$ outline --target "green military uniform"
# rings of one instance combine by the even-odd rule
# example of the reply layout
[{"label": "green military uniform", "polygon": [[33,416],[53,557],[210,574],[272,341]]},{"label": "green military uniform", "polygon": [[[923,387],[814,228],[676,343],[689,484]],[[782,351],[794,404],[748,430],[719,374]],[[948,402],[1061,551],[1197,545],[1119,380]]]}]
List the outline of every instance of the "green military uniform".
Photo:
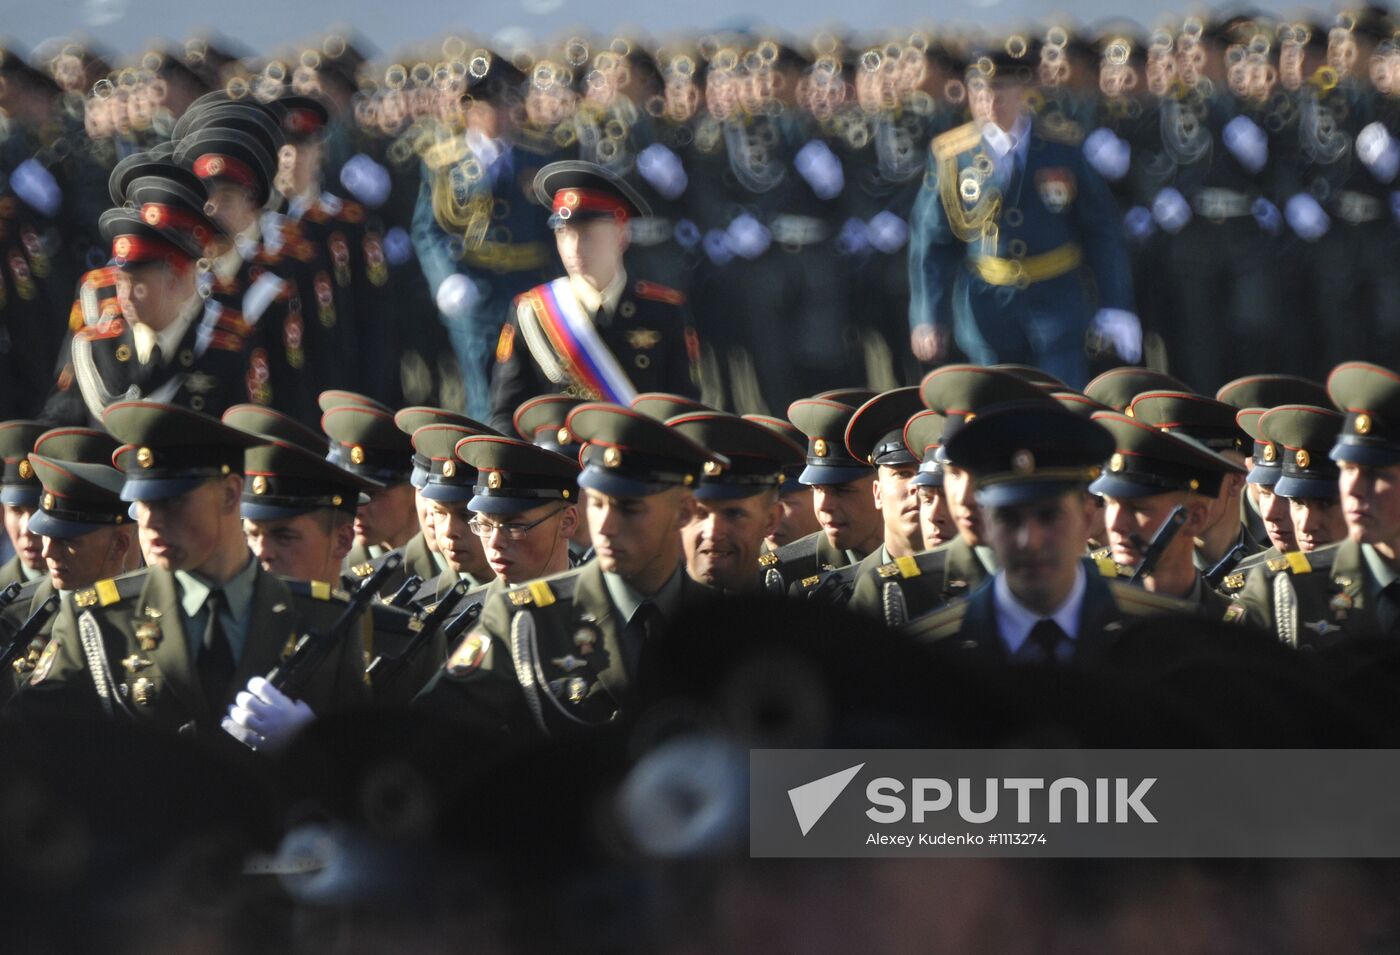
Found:
[{"label": "green military uniform", "polygon": [[[598,561],[509,589],[488,603],[477,627],[453,650],[442,673],[420,697],[419,704],[487,728],[527,735],[551,735],[604,726],[628,709],[645,668],[646,649],[679,614],[717,593],[689,578],[680,561],[667,581],[654,593],[642,594],[618,574],[606,572]],[[633,410],[590,402],[573,410],[566,423],[570,431],[585,442],[580,487],[623,499],[647,496],[677,487],[696,487],[703,472],[729,465],[680,433]],[[494,505],[473,498],[473,508]]]},{"label": "green military uniform", "polygon": [[[0,476],[0,504],[30,509],[37,508],[41,494],[41,485],[27,457],[37,439],[48,427],[38,421],[9,421],[0,424],[0,456],[3,460],[3,472]],[[19,555],[15,555],[0,567],[0,589],[14,582],[22,583],[38,579],[43,576],[43,571],[29,568],[23,564]]]},{"label": "green military uniform", "polygon": [[[1259,427],[1264,436],[1279,448],[1281,463],[1280,477],[1274,488],[1276,494],[1288,500],[1329,501],[1336,505],[1340,497],[1340,470],[1329,454],[1337,439],[1345,419],[1343,415],[1329,407],[1301,405],[1281,405],[1266,412],[1259,420]],[[1305,540],[1299,537],[1299,550],[1308,550],[1338,542],[1343,533],[1335,539]]]},{"label": "green military uniform", "polygon": [[[896,561],[883,560],[869,565],[856,575],[849,608],[897,627],[907,620],[925,614],[956,597],[963,597],[998,569],[989,548],[975,548],[961,537],[933,549]],[[920,397],[933,416],[923,415],[910,420],[902,437],[908,451],[922,461],[914,482],[941,485],[946,456],[942,446],[966,423],[994,405],[1013,402],[1047,405],[1051,403],[1044,388],[1010,370],[967,365],[948,365],[931,372],[922,382]]]}]

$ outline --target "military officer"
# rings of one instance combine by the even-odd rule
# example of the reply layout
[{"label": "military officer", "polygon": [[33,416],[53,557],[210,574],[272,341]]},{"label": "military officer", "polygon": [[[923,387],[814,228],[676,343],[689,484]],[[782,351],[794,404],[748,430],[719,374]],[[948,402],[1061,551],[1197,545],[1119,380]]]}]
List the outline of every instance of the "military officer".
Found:
[{"label": "military officer", "polygon": [[[818,531],[820,527],[812,501],[813,493],[811,488],[801,483],[799,478],[806,465],[804,459],[784,467],[782,484],[779,491],[780,519],[778,525],[766,541],[766,550],[771,551]],[[807,436],[785,419],[768,415],[751,414],[742,416],[747,420],[761,424],[801,446],[805,445]]]},{"label": "military officer", "polygon": [[[956,597],[964,596],[996,570],[995,556],[986,543],[971,476],[959,463],[948,457],[946,443],[961,427],[994,406],[1006,403],[1054,403],[1043,389],[1010,372],[972,365],[948,365],[930,372],[921,384],[921,403],[944,418],[938,444],[924,440],[923,462],[932,454],[942,470],[943,499],[957,538],[934,549],[876,566],[856,579],[850,608],[882,620],[895,627]],[[927,476],[919,480],[930,481],[936,471],[932,465],[920,465]]]},{"label": "military officer", "polygon": [[1275,494],[1274,489],[1281,474],[1281,456],[1278,446],[1266,438],[1259,427],[1259,420],[1268,409],[1262,408],[1245,408],[1236,413],[1236,422],[1253,440],[1252,454],[1247,458],[1249,469],[1246,478],[1249,491],[1257,498],[1258,516],[1271,546],[1243,560],[1225,580],[1237,584],[1240,576],[1262,560],[1272,560],[1287,552],[1297,550],[1297,544],[1286,500]]},{"label": "military officer", "polygon": [[918,471],[911,480],[919,497],[919,518],[922,549],[928,551],[955,540],[958,535],[944,492],[943,483],[944,476],[943,463],[938,457],[946,418],[936,412],[925,410],[913,416],[906,425],[903,436],[910,453],[920,460]]},{"label": "military officer", "polygon": [[458,442],[468,437],[485,433],[480,426],[434,423],[418,428],[413,435],[413,447],[428,463],[426,482],[422,491],[439,550],[448,566],[441,574],[427,582],[420,592],[419,603],[432,603],[444,596],[447,589],[462,579],[475,591],[484,590],[494,577],[480,539],[470,526],[475,516],[468,504],[475,495],[478,472],[456,456],[455,449]]},{"label": "military officer", "polygon": [[491,382],[491,425],[503,430],[521,401],[546,392],[564,392],[628,405],[639,392],[664,391],[698,398],[698,340],[687,312],[683,294],[667,287],[629,277],[622,266],[629,219],[646,213],[645,203],[627,183],[590,162],[566,161],[543,167],[535,179],[535,194],[552,212],[549,220],[568,275],[522,293],[508,322],[501,330]]},{"label": "military officer", "polygon": [[1266,412],[1260,419],[1260,431],[1280,448],[1281,475],[1274,489],[1276,496],[1287,501],[1298,551],[1307,554],[1347,538],[1347,527],[1340,500],[1339,469],[1329,456],[1345,419],[1334,409],[1299,405],[1282,405]]},{"label": "military officer", "polygon": [[[845,443],[845,431],[857,407],[831,397],[820,396],[795,402],[788,408],[788,418],[807,439],[806,467],[797,480],[813,489],[813,508],[821,530],[758,557],[767,591],[784,594],[797,584],[815,585],[821,573],[857,563],[880,545],[882,530],[881,515],[874,505],[869,486],[875,471],[868,462],[850,455]],[[860,404],[872,396],[860,391]]]},{"label": "military officer", "polygon": [[686,575],[681,530],[694,516],[693,491],[708,463],[712,471],[727,464],[678,432],[632,410],[600,403],[585,403],[571,413],[565,426],[585,443],[579,483],[598,558],[584,566],[510,589],[487,605],[479,625],[453,650],[445,671],[464,687],[447,710],[472,722],[525,735],[552,734],[602,727],[626,712],[645,670],[646,649],[679,614],[716,593]]},{"label": "military officer", "polygon": [[1114,447],[1114,439],[1097,423],[1049,403],[1029,408],[1007,407],[979,415],[948,440],[946,450],[972,474],[989,543],[996,555],[999,570],[971,594],[910,623],[906,632],[960,658],[982,661],[1084,666],[1101,659],[1128,617],[1194,611],[1191,604],[1106,578],[1083,556],[1093,507],[1084,491]]},{"label": "military officer", "polygon": [[[1013,35],[1002,48],[981,57],[968,82],[975,121],[941,134],[932,141],[929,170],[914,206],[909,248],[912,348],[925,362],[945,355],[951,338],[976,363],[1019,362],[1036,366],[1076,388],[1089,379],[1084,339],[1089,331],[1112,342],[1123,359],[1135,363],[1141,352],[1141,330],[1133,305],[1129,263],[1116,208],[1103,178],[1088,164],[1081,149],[1082,131],[1057,113],[1035,120],[1027,102],[1040,51],[1023,37]],[[1091,318],[1084,277],[1092,277],[1099,309]]]},{"label": "military officer", "polygon": [[[581,446],[568,431],[564,424],[568,414],[574,407],[584,402],[581,398],[564,395],[543,395],[524,402],[513,415],[512,422],[516,433],[540,447],[558,452],[577,462]],[[586,522],[579,520],[569,544],[572,562],[576,566],[592,558],[592,547]]]},{"label": "military officer", "polygon": [[47,430],[44,424],[34,421],[8,421],[0,424],[0,455],[3,459],[4,470],[0,478],[0,503],[3,507],[5,527],[14,555],[0,570],[0,587],[16,582],[41,580],[45,572],[40,535],[29,528],[29,522],[38,506],[42,495],[41,484],[28,458],[37,438]]},{"label": "military officer", "polygon": [[[137,448],[130,456],[121,498],[136,502],[140,531],[152,554],[152,566],[116,579],[103,579],[64,602],[49,643],[23,691],[10,702],[22,712],[65,708],[101,714],[173,732],[207,731],[216,728],[240,689],[277,666],[290,642],[306,627],[327,627],[340,613],[330,594],[300,601],[283,580],[264,571],[249,551],[238,524],[244,450],[260,440],[206,416],[175,406],[136,401],[118,403],[107,410],[103,421],[114,436]],[[323,663],[296,702],[279,693],[243,706],[262,729],[240,727],[248,744],[283,743],[303,725],[302,712],[325,713],[364,699],[362,629],[358,629]]]},{"label": "military officer", "polygon": [[1130,576],[1143,558],[1149,544],[1177,506],[1185,507],[1185,520],[1141,583],[1150,592],[1186,600],[1219,619],[1236,620],[1244,611],[1206,584],[1196,564],[1194,540],[1211,521],[1226,476],[1243,474],[1243,467],[1183,434],[1160,430],[1138,419],[1113,412],[1098,412],[1091,419],[1107,428],[1117,445],[1102,475],[1090,485],[1090,491],[1105,498],[1105,517],[1112,557],[1123,576]]},{"label": "military officer", "polygon": [[1333,370],[1327,384],[1332,403],[1347,414],[1329,456],[1338,464],[1341,503],[1349,536],[1340,543],[1295,556],[1278,568],[1257,568],[1250,574],[1240,598],[1252,621],[1275,632],[1282,643],[1301,648],[1325,648],[1358,636],[1388,636],[1396,633],[1396,603],[1392,593],[1400,531],[1400,497],[1393,479],[1400,464],[1400,434],[1395,431],[1396,416],[1400,413],[1400,375],[1371,363],[1347,362]]},{"label": "military officer", "polygon": [[665,423],[710,451],[729,460],[728,468],[708,468],[695,490],[695,516],[681,531],[690,578],[727,593],[752,593],[762,588],[762,574],[754,572],[765,541],[778,525],[781,515],[779,496],[784,468],[803,461],[804,447],[760,423],[720,412],[702,411],[672,417]]}]

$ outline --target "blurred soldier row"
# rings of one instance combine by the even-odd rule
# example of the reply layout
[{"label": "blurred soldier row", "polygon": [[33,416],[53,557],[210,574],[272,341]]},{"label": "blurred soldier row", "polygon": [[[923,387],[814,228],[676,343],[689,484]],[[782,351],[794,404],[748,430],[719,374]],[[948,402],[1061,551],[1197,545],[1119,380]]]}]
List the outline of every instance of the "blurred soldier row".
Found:
[{"label": "blurred soldier row", "polygon": [[[1400,161],[1394,94],[1400,54],[1386,13],[1370,7],[1318,22],[1252,17],[1180,20],[1152,32],[1128,23],[1010,35],[817,36],[802,42],[731,33],[655,43],[574,36],[530,49],[494,50],[454,35],[435,48],[370,60],[345,36],[255,57],[212,38],[149,52],[123,67],[73,42],[1,55],[3,287],[0,291],[0,410],[70,423],[94,417],[93,395],[153,394],[183,351],[173,331],[153,366],[150,337],[119,326],[164,321],[144,295],[123,292],[101,216],[108,206],[137,207],[111,174],[139,156],[196,170],[215,230],[187,251],[196,290],[222,310],[226,368],[206,370],[207,347],[191,349],[208,411],[238,399],[273,407],[313,425],[319,391],[350,386],[389,405],[430,401],[490,419],[492,371],[517,296],[565,271],[532,179],[551,160],[592,161],[630,185],[645,208],[629,218],[626,272],[662,288],[689,312],[694,385],[712,407],[771,414],[837,380],[881,390],[918,380],[921,361],[1032,362],[1077,387],[1115,361],[1144,361],[1204,390],[1251,371],[1319,375],[1367,346],[1385,351],[1397,336],[1394,185]],[[97,374],[74,363],[69,337],[133,357]],[[248,150],[249,175],[207,174],[211,158]]]}]

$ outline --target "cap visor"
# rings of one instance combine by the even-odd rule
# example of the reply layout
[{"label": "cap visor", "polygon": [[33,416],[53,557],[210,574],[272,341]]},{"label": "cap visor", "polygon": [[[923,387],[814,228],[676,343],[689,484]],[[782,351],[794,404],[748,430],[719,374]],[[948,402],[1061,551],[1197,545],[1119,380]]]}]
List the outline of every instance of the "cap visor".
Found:
[{"label": "cap visor", "polygon": [[873,468],[854,466],[821,466],[809,465],[802,472],[798,479],[800,483],[809,486],[821,486],[845,484],[863,478],[873,478],[875,473]]},{"label": "cap visor", "polygon": [[449,503],[458,503],[468,501],[475,496],[473,485],[455,485],[429,482],[420,492],[425,499],[438,502]]},{"label": "cap visor", "polygon": [[1339,480],[1329,480],[1317,478],[1302,478],[1283,475],[1274,486],[1273,490],[1276,494],[1285,498],[1314,499],[1331,500],[1340,498]]},{"label": "cap visor", "polygon": [[1275,485],[1281,476],[1281,469],[1277,467],[1266,467],[1255,464],[1248,473],[1246,477],[1247,483],[1268,487]]},{"label": "cap visor", "polygon": [[[478,494],[472,497],[468,505],[473,512],[485,514],[515,514],[527,511],[544,503],[548,503],[551,499],[530,498],[529,499],[482,495]],[[560,499],[560,503],[568,504],[573,502]]]},{"label": "cap visor", "polygon": [[695,498],[702,500],[727,501],[744,499],[755,496],[769,490],[773,486],[751,485],[737,485],[720,482],[711,483],[702,480],[695,492]]},{"label": "cap visor", "polygon": [[145,480],[128,477],[120,495],[122,501],[136,502],[164,500],[180,496],[200,486],[208,478],[183,478],[153,479]]},{"label": "cap visor", "polygon": [[12,485],[0,488],[0,504],[27,508],[38,507],[43,493],[38,486],[31,487],[27,486]]},{"label": "cap visor", "polygon": [[913,486],[942,488],[943,484],[943,472],[918,471],[909,483]]},{"label": "cap visor", "polygon": [[1154,496],[1167,493],[1171,493],[1171,489],[1135,482],[1127,478],[1111,474],[1105,474],[1089,485],[1088,490],[1093,494],[1122,499],[1129,499]]},{"label": "cap visor", "polygon": [[1019,505],[1054,498],[1076,490],[1082,490],[1086,487],[1082,482],[1062,481],[1025,481],[993,485],[978,489],[975,493],[978,504],[984,507],[999,507]]},{"label": "cap visor", "polygon": [[31,533],[60,540],[72,540],[105,527],[122,526],[105,523],[88,523],[56,518],[39,509],[30,517],[28,525]]},{"label": "cap visor", "polygon": [[612,497],[647,497],[681,485],[641,481],[607,470],[590,466],[585,468],[580,475],[578,483],[581,488],[587,488]]},{"label": "cap visor", "polygon": [[1352,443],[1344,436],[1332,449],[1329,456],[1333,461],[1344,462],[1373,467],[1383,467],[1400,463],[1400,448],[1387,445]]},{"label": "cap visor", "polygon": [[296,517],[313,512],[322,508],[316,507],[301,508],[281,505],[273,505],[263,502],[245,501],[240,504],[240,514],[242,518],[257,521],[268,521],[281,520]]}]

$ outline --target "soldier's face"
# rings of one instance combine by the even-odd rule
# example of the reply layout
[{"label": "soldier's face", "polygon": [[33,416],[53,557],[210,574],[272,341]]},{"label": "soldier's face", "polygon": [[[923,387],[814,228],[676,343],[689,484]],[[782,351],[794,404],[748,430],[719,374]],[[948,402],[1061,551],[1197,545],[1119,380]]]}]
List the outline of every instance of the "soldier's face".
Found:
[{"label": "soldier's face", "polygon": [[[577,524],[577,508],[571,505],[561,507],[558,502],[549,502],[519,513],[508,515],[477,515],[477,523],[488,530],[479,537],[485,559],[492,573],[506,583],[514,585],[568,569],[568,545]],[[512,539],[512,534],[502,525],[516,525],[529,528],[520,539]]]},{"label": "soldier's face", "polygon": [[879,547],[883,537],[883,516],[874,504],[869,478],[862,478],[842,484],[813,486],[813,500],[816,516],[830,543],[837,549],[868,553]]},{"label": "soldier's face", "polygon": [[350,550],[353,542],[353,531],[349,519],[338,519],[328,509],[284,519],[262,521],[244,520],[243,528],[249,546],[265,570],[294,579],[333,582],[338,578],[340,565]]},{"label": "soldier's face", "polygon": [[1134,568],[1142,559],[1146,548],[1176,506],[1185,504],[1188,517],[1159,561],[1159,566],[1175,560],[1190,559],[1194,536],[1205,526],[1210,509],[1209,503],[1197,496],[1189,496],[1181,491],[1128,499],[1105,496],[1105,523],[1114,562]]},{"label": "soldier's face", "polygon": [[152,564],[166,570],[198,570],[218,554],[229,531],[229,516],[234,516],[232,533],[242,535],[236,517],[243,482],[240,477],[209,480],[182,495],[158,501],[137,503],[137,516],[144,550]]},{"label": "soldier's face", "polygon": [[31,533],[28,526],[30,518],[37,508],[12,505],[4,505],[4,518],[5,528],[14,549],[23,564],[31,570],[42,572],[45,568],[42,552],[42,539],[39,535]]},{"label": "soldier's face", "polygon": [[464,502],[445,502],[431,501],[429,504],[434,525],[439,551],[453,571],[459,574],[468,574],[480,581],[488,580],[494,575],[486,560],[481,541],[469,527],[473,514]]},{"label": "soldier's face", "polygon": [[430,551],[435,552],[439,550],[436,534],[435,523],[432,515],[431,502],[422,496],[421,491],[415,490],[415,505],[417,513],[420,531],[424,534],[426,545]]},{"label": "soldier's face", "polygon": [[233,232],[241,232],[250,227],[257,217],[258,209],[249,190],[242,186],[225,182],[216,182],[209,191],[209,199],[206,209],[210,216],[223,227]]},{"label": "soldier's face", "polygon": [[362,546],[381,545],[400,546],[413,536],[417,529],[418,515],[415,499],[415,490],[408,482],[369,492],[370,501],[357,509],[354,525],[355,543]]},{"label": "soldier's face", "polygon": [[1069,492],[1048,500],[986,509],[986,534],[1011,591],[1024,606],[1037,612],[1049,613],[1062,606],[1072,589],[1089,531],[1091,502],[1081,493]]},{"label": "soldier's face", "polygon": [[104,528],[70,539],[43,538],[43,555],[49,576],[55,588],[62,590],[73,590],[91,586],[98,580],[115,576],[123,572],[126,557],[132,542],[131,532],[128,526]]},{"label": "soldier's face", "polygon": [[623,253],[627,245],[627,230],[614,221],[594,219],[563,225],[555,230],[556,243],[562,261],[570,277],[581,277],[595,288],[601,290],[611,282],[621,269]]},{"label": "soldier's face", "polygon": [[773,547],[780,547],[820,530],[821,526],[814,511],[813,496],[811,489],[805,488],[799,491],[785,492],[779,495],[780,518],[777,526],[767,539]]},{"label": "soldier's face", "polygon": [[670,572],[681,554],[680,530],[689,520],[695,507],[692,495],[682,489],[673,489],[642,497],[613,497],[585,488],[585,516],[598,562],[604,571],[615,573],[627,579],[638,579]]},{"label": "soldier's face", "polygon": [[1253,485],[1257,492],[1258,509],[1272,545],[1282,552],[1297,550],[1297,543],[1288,501],[1275,494],[1271,486]]},{"label": "soldier's face", "polygon": [[1367,467],[1343,461],[1340,465],[1340,482],[1341,500],[1349,537],[1360,543],[1371,543],[1387,560],[1395,560],[1400,554],[1400,464],[1381,467]]},{"label": "soldier's face", "polygon": [[1293,498],[1288,501],[1290,513],[1299,551],[1310,552],[1320,547],[1343,540],[1347,535],[1346,519],[1339,500],[1315,498]]},{"label": "soldier's face", "polygon": [[881,512],[884,525],[884,541],[893,556],[906,556],[921,549],[920,505],[917,489],[909,483],[917,472],[917,465],[879,466],[874,487],[874,503]]},{"label": "soldier's face", "polygon": [[777,526],[781,512],[776,494],[770,491],[735,501],[696,500],[694,517],[681,531],[688,572],[693,579],[730,592],[742,592],[756,589],[759,583],[757,562],[764,540]]},{"label": "soldier's face", "polygon": [[918,490],[919,506],[919,520],[923,549],[930,549],[954,540],[958,533],[942,487],[920,486]]},{"label": "soldier's face", "polygon": [[958,534],[969,546],[977,546],[982,544],[982,524],[980,510],[975,498],[972,477],[968,472],[954,465],[947,464],[944,471],[944,496]]}]

